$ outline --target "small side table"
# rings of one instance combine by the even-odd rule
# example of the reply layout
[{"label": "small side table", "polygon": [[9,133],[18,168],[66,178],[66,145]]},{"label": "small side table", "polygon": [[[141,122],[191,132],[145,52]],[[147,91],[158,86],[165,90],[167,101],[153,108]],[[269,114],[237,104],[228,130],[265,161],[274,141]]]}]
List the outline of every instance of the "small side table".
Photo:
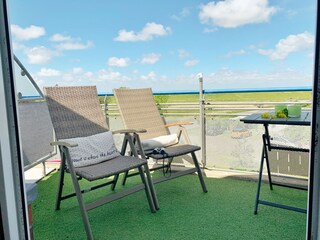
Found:
[{"label": "small side table", "polygon": [[[268,155],[268,151],[275,150],[284,150],[300,152],[309,152],[309,149],[292,147],[288,146],[279,146],[271,144],[269,131],[268,126],[273,124],[280,125],[310,126],[311,122],[311,113],[306,111],[301,113],[301,116],[297,118],[285,118],[265,119],[261,117],[261,113],[255,113],[245,117],[239,121],[241,121],[247,124],[263,124],[265,131],[262,135],[263,146],[262,151],[259,173],[258,184],[255,205],[254,210],[254,214],[257,214],[258,210],[258,205],[261,204],[265,205],[294,211],[304,213],[308,212],[306,209],[298,208],[293,206],[289,206],[282,204],[266,201],[260,199],[260,189],[262,180],[262,176],[264,161],[266,162],[267,171],[270,190],[273,190],[273,185],[276,185],[284,187],[289,187],[298,189],[307,190],[307,189],[290,185],[277,183],[272,182],[270,169]],[[270,115],[274,114],[272,111]]]}]

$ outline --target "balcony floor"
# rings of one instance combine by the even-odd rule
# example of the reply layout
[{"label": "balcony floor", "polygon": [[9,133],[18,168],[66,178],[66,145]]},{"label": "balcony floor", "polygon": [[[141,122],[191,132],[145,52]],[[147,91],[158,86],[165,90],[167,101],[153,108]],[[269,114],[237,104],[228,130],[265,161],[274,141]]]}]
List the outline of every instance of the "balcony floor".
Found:
[{"label": "balcony floor", "polygon": [[[89,218],[95,239],[291,239],[305,239],[306,214],[260,205],[258,215],[253,214],[254,201],[256,192],[256,174],[247,174],[239,178],[240,173],[234,172],[212,171],[206,171],[206,182],[208,190],[206,194],[202,192],[197,176],[192,175],[183,177],[156,185],[157,193],[160,205],[160,210],[154,214],[149,211],[144,192],[140,192],[115,202],[110,203],[89,212]],[[85,234],[78,206],[75,198],[62,202],[61,211],[53,211],[58,178],[58,174],[55,172],[39,182],[38,187],[39,195],[33,206],[33,225],[35,239],[85,239]],[[265,200],[269,200],[305,208],[307,200],[307,192],[298,190],[275,186],[273,191],[269,190],[268,186],[265,182],[262,186],[261,197]],[[84,195],[87,202],[110,190],[108,187]],[[71,183],[69,177],[65,185],[67,190],[72,190]],[[136,183],[137,179],[130,177],[128,185]],[[119,184],[118,189],[123,188]]]}]

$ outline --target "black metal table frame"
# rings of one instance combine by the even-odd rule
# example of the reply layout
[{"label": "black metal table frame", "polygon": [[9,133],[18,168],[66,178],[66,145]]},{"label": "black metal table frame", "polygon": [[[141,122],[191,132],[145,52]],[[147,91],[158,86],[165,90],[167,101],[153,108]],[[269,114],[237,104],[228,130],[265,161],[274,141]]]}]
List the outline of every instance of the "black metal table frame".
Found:
[{"label": "black metal table frame", "polygon": [[[280,208],[294,211],[304,213],[308,211],[305,209],[273,202],[266,201],[260,199],[260,194],[262,178],[264,161],[266,161],[267,172],[269,185],[270,190],[273,190],[273,185],[298,189],[303,190],[307,190],[306,188],[292,185],[288,184],[278,183],[272,182],[271,175],[269,160],[268,155],[268,151],[275,150],[284,150],[298,152],[309,152],[309,149],[303,148],[299,148],[286,146],[282,146],[271,144],[271,139],[268,128],[269,124],[276,124],[297,125],[306,126],[310,125],[310,117],[308,112],[303,113],[306,120],[305,122],[295,121],[276,120],[268,119],[264,120],[264,119],[257,117],[261,114],[254,114],[240,120],[244,122],[244,123],[248,123],[263,124],[265,132],[262,135],[262,139],[263,143],[261,159],[259,171],[258,184],[257,192],[255,201],[254,214],[257,214],[258,210],[258,205],[260,204]],[[256,118],[252,118],[253,115]]]}]

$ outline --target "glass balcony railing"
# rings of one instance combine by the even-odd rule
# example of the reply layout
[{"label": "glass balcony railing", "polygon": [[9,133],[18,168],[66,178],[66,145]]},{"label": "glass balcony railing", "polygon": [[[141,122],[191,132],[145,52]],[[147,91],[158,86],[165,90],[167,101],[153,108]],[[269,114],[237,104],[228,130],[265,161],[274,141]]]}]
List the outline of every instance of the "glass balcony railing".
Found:
[{"label": "glass balcony railing", "polygon": [[[199,160],[205,161],[205,166],[209,168],[215,168],[239,170],[244,171],[258,171],[260,163],[262,144],[261,136],[264,131],[263,126],[251,124],[250,125],[240,122],[241,118],[250,114],[259,112],[272,111],[275,105],[280,103],[291,104],[295,103],[301,105],[305,111],[310,111],[311,102],[307,100],[292,100],[284,102],[266,101],[241,101],[236,102],[226,101],[220,102],[204,101],[204,116],[200,117],[200,107],[199,102],[158,103],[159,109],[167,122],[188,121],[193,122],[193,125],[186,126],[192,143],[199,145],[204,149],[205,155],[204,157],[200,151],[197,153]],[[279,150],[270,152],[270,158],[273,159],[271,168],[275,174],[280,174],[303,177],[306,177],[308,173],[308,153],[299,153]],[[310,127],[275,125],[269,127],[273,143],[295,147],[300,147],[309,148],[311,132]],[[112,130],[123,128],[120,115],[118,114],[116,104],[109,103],[105,103],[104,107],[107,119]],[[201,133],[201,125],[202,117],[205,119],[205,131]],[[283,92],[289,92],[293,89],[282,89]],[[239,94],[240,90],[229,94]],[[311,91],[307,89],[301,89],[301,91]],[[202,136],[206,138],[202,142]],[[172,128],[172,133],[176,130]],[[262,90],[256,90],[257,93]]]},{"label": "glass balcony railing", "polygon": [[16,56],[14,57],[15,63],[16,92],[18,99],[19,123],[19,127],[22,151],[24,163],[24,170],[26,171],[41,163],[43,164],[43,172],[46,173],[45,161],[53,156],[57,154],[57,149],[51,146],[50,145],[54,137],[53,133],[53,129],[47,106],[42,92],[32,77]]}]

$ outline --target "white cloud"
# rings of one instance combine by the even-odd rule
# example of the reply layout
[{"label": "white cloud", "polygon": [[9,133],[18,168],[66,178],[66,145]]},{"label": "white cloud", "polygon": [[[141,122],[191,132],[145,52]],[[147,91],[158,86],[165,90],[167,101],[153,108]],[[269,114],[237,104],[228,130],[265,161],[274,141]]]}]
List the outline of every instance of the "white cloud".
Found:
[{"label": "white cloud", "polygon": [[[97,79],[99,82],[106,81],[123,82],[129,81],[130,79],[130,78],[120,73],[121,72],[114,71],[110,69],[107,70],[103,69],[104,70],[100,70],[96,75],[97,75]],[[94,81],[96,81],[95,79]]]},{"label": "white cloud", "polygon": [[93,47],[93,43],[90,41],[85,42],[87,43],[83,43],[80,38],[76,38],[57,33],[58,34],[54,34],[50,39],[50,41],[56,42],[60,43],[54,47],[61,51],[70,50],[82,50],[87,49]]},{"label": "white cloud", "polygon": [[[102,69],[95,72],[91,72],[81,68],[73,68],[68,71],[60,72],[61,76],[41,77],[37,74],[34,74],[36,82],[43,86],[53,86],[57,84],[60,86],[73,85],[96,85],[99,92],[111,92],[111,89],[122,87],[141,88],[147,85],[155,91],[193,90],[198,89],[199,85],[197,74],[191,74],[172,76],[158,75],[152,71],[144,75],[140,75],[139,73],[127,75],[111,69]],[[206,90],[215,89],[226,89],[226,85],[233,89],[254,88],[296,87],[303,86],[308,86],[312,85],[313,73],[311,66],[310,69],[295,70],[293,69],[282,69],[279,71],[261,72],[253,70],[239,70],[222,68],[214,72],[203,73],[204,82],[206,86]]]},{"label": "white cloud", "polygon": [[157,78],[156,74],[152,71],[150,72],[146,75],[142,75],[141,78],[142,80],[149,81],[153,81],[157,80]]},{"label": "white cloud", "polygon": [[87,49],[93,47],[93,43],[89,41],[87,43],[75,42],[67,42],[59,43],[61,44],[57,45],[57,49],[62,50],[82,50]]},{"label": "white cloud", "polygon": [[[101,92],[111,91],[111,89],[116,88],[123,86],[130,86],[131,75],[129,77],[117,71],[113,71],[112,69],[102,69],[98,71],[94,72],[88,71],[80,67],[76,67],[65,71],[61,71],[59,76],[54,76],[54,71],[41,70],[41,72],[46,74],[39,75],[39,73],[33,75],[36,81],[42,89],[43,86],[53,86],[57,85],[61,86],[84,85],[95,85],[98,87],[98,91]],[[50,75],[50,73],[53,73],[51,77],[43,76],[46,75]],[[140,78],[134,82],[139,82]]]},{"label": "white cloud", "polygon": [[91,79],[93,76],[94,78],[94,73],[90,71],[86,72],[85,71],[84,75],[86,78]]},{"label": "white cloud", "polygon": [[226,58],[230,58],[237,55],[241,55],[245,54],[245,52],[242,48],[241,50],[235,51],[230,52],[225,55],[224,57]]},{"label": "white cloud", "polygon": [[98,74],[98,80],[102,81],[107,80],[115,81],[116,80],[121,76],[121,73],[119,72],[108,70],[110,71],[104,70],[100,70]]},{"label": "white cloud", "polygon": [[122,58],[112,57],[108,59],[108,64],[109,66],[122,67],[127,67],[129,65],[130,61],[130,59],[128,58]]},{"label": "white cloud", "polygon": [[294,35],[290,35],[285,38],[280,40],[276,45],[274,49],[259,49],[258,52],[259,53],[263,55],[267,55],[272,60],[280,60],[284,59],[291,53],[305,50],[313,47],[315,38],[313,35],[307,32],[305,32],[300,34]]},{"label": "white cloud", "polygon": [[187,8],[183,8],[179,14],[177,15],[172,15],[171,18],[175,20],[180,21],[184,18],[190,15],[190,10]]},{"label": "white cloud", "polygon": [[36,74],[40,77],[56,77],[61,75],[61,72],[57,70],[48,68],[41,68],[39,72]]},{"label": "white cloud", "polygon": [[71,72],[74,74],[84,74],[85,72],[83,68],[79,67],[74,67],[76,68],[72,68]]},{"label": "white cloud", "polygon": [[267,22],[270,20],[271,16],[277,12],[277,8],[268,5],[268,0],[225,0],[223,1],[214,1],[200,7],[199,19],[202,24],[208,24],[210,25],[228,28],[233,28],[247,24]]},{"label": "white cloud", "polygon": [[38,38],[44,35],[45,35],[45,29],[42,27],[31,25],[29,27],[23,28],[17,25],[12,24],[11,27],[11,31],[14,37],[18,40],[29,40]]},{"label": "white cloud", "polygon": [[236,89],[239,88],[266,88],[285,87],[289,87],[310,86],[312,82],[312,71],[302,71],[291,69],[283,69],[280,71],[273,71],[262,73],[262,72],[251,70],[253,71],[244,70],[240,71],[227,68],[222,68],[214,73],[209,74],[204,76],[204,82],[206,83],[207,89],[226,89],[226,86],[231,86]]},{"label": "white cloud", "polygon": [[167,35],[171,33],[171,31],[170,27],[164,27],[163,25],[152,22],[151,23],[147,23],[141,31],[136,33],[133,31],[120,30],[118,34],[120,34],[113,40],[118,41],[125,42],[129,41],[133,42],[138,41],[146,41],[151,40],[155,37],[159,36],[163,36]]},{"label": "white cloud", "polygon": [[98,77],[97,74],[92,73],[91,71],[87,71],[80,67],[75,67],[68,71],[63,73],[61,79],[62,77],[63,82],[60,82],[59,85],[65,85],[65,82],[70,85],[81,84],[90,84],[91,80],[92,82],[97,81]]},{"label": "white cloud", "polygon": [[205,27],[207,28],[204,28],[203,32],[205,33],[209,33],[217,31],[219,29],[216,27],[209,27],[211,28]]},{"label": "white cloud", "polygon": [[199,62],[199,60],[195,59],[190,60],[186,61],[184,65],[187,67],[191,67],[197,65]]},{"label": "white cloud", "polygon": [[[190,58],[190,53],[188,52],[184,49],[178,49],[178,55],[180,59],[186,60],[185,63],[183,64],[187,67],[191,67],[197,65],[199,62],[199,60],[195,59],[190,59],[189,56]],[[189,59],[187,60],[185,59]]]},{"label": "white cloud", "polygon": [[144,55],[141,61],[141,64],[154,64],[158,61],[159,61],[161,55],[159,54],[153,53],[148,54]]},{"label": "white cloud", "polygon": [[43,64],[47,63],[51,60],[53,56],[57,56],[58,54],[58,53],[47,48],[43,46],[39,46],[41,47],[36,47],[28,49],[25,52],[27,56],[27,59],[28,63],[33,64]]},{"label": "white cloud", "polygon": [[70,36],[65,36],[61,34],[55,34],[49,39],[54,42],[59,42],[68,41],[72,40],[72,37]]},{"label": "white cloud", "polygon": [[184,59],[190,56],[190,55],[187,51],[183,49],[179,49],[178,52],[179,58]]},{"label": "white cloud", "polygon": [[11,42],[13,43],[13,50],[16,51],[21,50],[25,50],[26,48],[26,46],[17,42],[13,42],[15,41]]}]

